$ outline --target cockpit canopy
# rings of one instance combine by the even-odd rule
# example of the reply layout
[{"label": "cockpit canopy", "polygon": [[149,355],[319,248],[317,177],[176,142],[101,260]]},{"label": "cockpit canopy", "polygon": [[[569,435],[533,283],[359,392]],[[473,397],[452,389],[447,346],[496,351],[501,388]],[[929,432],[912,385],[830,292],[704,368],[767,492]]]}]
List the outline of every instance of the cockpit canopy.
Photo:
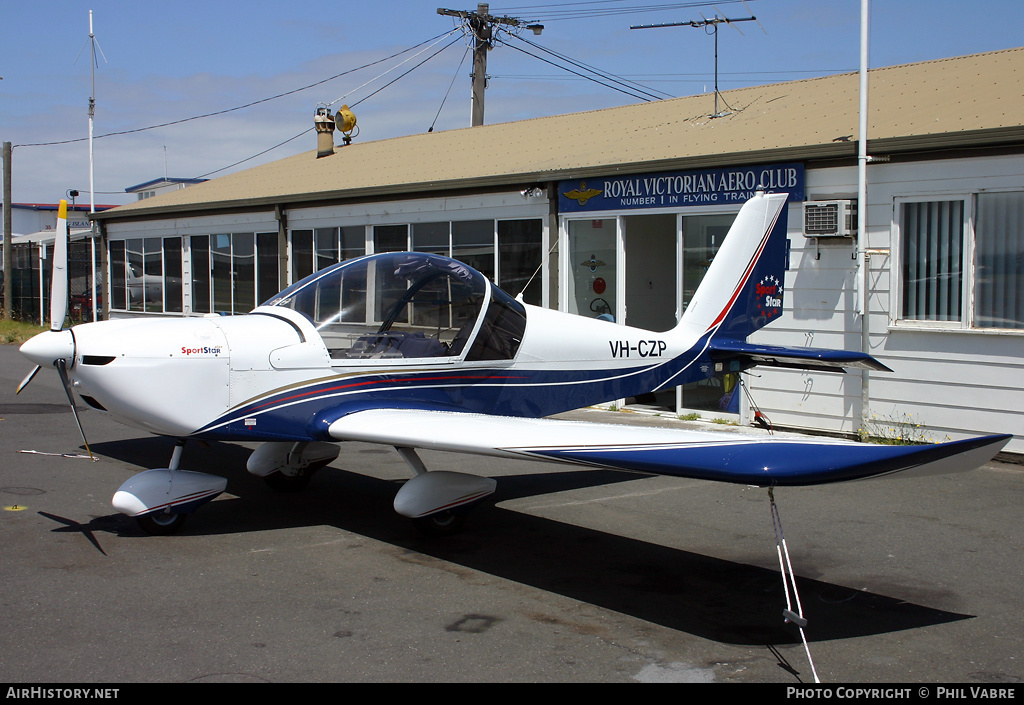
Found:
[{"label": "cockpit canopy", "polygon": [[481,273],[461,262],[440,256],[411,252],[373,255],[336,264],[295,283],[263,305],[291,308],[312,320],[334,360],[352,360],[378,358],[431,358],[464,356],[468,360],[497,360],[514,358],[526,329],[525,307],[489,282]]}]

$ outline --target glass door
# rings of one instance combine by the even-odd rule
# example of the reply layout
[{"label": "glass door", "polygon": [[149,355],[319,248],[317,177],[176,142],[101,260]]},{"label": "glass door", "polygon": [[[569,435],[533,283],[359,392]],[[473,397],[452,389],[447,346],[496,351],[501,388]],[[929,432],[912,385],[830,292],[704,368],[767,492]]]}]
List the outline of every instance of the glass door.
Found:
[{"label": "glass door", "polygon": [[[735,213],[726,214],[681,216],[682,244],[682,308],[684,312],[718,251],[735,217]],[[740,414],[739,401],[740,393],[737,373],[688,384],[679,387],[678,411],[682,413],[697,412],[706,418],[714,418],[727,414]]]},{"label": "glass door", "polygon": [[568,255],[566,264],[567,274],[563,311],[614,322],[619,318],[617,287],[617,222],[615,218],[601,219],[573,220],[567,221]]}]

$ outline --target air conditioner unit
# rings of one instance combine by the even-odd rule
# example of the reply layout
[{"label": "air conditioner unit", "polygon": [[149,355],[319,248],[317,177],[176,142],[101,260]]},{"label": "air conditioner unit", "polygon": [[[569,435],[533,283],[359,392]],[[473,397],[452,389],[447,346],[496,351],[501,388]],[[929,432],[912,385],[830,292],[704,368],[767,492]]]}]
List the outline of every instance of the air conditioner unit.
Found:
[{"label": "air conditioner unit", "polygon": [[836,200],[834,201],[811,201],[803,203],[803,231],[806,237],[821,238],[854,237],[856,233],[857,219],[857,200]]}]

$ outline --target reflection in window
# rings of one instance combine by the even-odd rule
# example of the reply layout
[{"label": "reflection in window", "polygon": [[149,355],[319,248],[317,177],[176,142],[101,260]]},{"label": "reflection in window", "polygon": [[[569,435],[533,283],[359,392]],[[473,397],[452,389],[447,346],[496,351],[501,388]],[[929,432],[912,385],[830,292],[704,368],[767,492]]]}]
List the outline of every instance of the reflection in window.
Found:
[{"label": "reflection in window", "polygon": [[414,251],[449,256],[450,222],[436,222],[434,223],[417,223],[412,225],[412,240],[411,249]]},{"label": "reflection in window", "polygon": [[366,235],[364,226],[339,227],[339,236],[340,261],[344,261],[365,255],[366,249]]},{"label": "reflection in window", "polygon": [[408,250],[408,225],[386,225],[374,226],[373,231],[374,253],[398,252]]},{"label": "reflection in window", "polygon": [[231,260],[233,301],[231,309],[233,313],[247,313],[255,307],[255,260],[254,237],[253,233],[234,233],[232,237],[232,249]]},{"label": "reflection in window", "polygon": [[338,228],[316,228],[314,231],[314,238],[316,265],[315,269],[318,271],[327,267],[340,261],[339,256]]},{"label": "reflection in window", "polygon": [[256,282],[257,288],[256,301],[263,301],[269,298],[282,288],[280,282],[280,274],[278,238],[278,233],[274,232],[256,233],[256,257],[257,269]]},{"label": "reflection in window", "polygon": [[579,315],[613,321],[617,311],[616,290],[616,219],[594,219],[590,220],[571,220],[568,224],[569,250],[568,311]]},{"label": "reflection in window", "polygon": [[542,239],[542,222],[538,218],[527,220],[505,220],[497,222],[499,287],[514,297],[523,292],[523,299],[526,303],[540,305],[542,300],[542,289],[541,278],[538,272],[542,259],[543,252]]},{"label": "reflection in window", "polygon": [[211,313],[211,297],[210,276],[211,272],[209,248],[210,244],[210,237],[206,235],[190,237],[191,262],[192,266],[192,310],[196,313]]},{"label": "reflection in window", "polygon": [[482,220],[480,221],[456,221],[451,223],[452,235],[452,257],[465,263],[476,269],[493,281],[495,272],[494,253],[494,220]]},{"label": "reflection in window", "polygon": [[109,246],[110,286],[111,293],[110,308],[117,310],[127,310],[126,262],[125,258],[126,244],[124,240],[111,240]]},{"label": "reflection in window", "polygon": [[985,328],[1024,328],[1024,192],[990,192],[977,195],[976,259],[975,326]]},{"label": "reflection in window", "polygon": [[313,251],[313,230],[293,230],[291,243],[292,281],[299,281],[314,272]]},{"label": "reflection in window", "polygon": [[231,263],[231,236],[227,234],[216,234],[211,236],[212,281],[213,297],[213,313],[232,314],[232,286]]},{"label": "reflection in window", "polygon": [[151,312],[163,312],[163,265],[162,238],[144,238],[143,245],[144,268],[143,285],[144,310]]},{"label": "reflection in window", "polygon": [[182,312],[183,308],[182,287],[182,237],[169,237],[163,239],[164,261],[164,306],[166,312]]}]

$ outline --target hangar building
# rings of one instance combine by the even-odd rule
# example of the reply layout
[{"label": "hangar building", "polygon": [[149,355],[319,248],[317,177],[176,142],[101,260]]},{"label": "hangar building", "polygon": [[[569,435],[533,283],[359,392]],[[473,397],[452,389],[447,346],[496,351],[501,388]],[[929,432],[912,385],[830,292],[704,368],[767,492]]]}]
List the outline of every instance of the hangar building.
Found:
[{"label": "hangar building", "polygon": [[1006,450],[1024,452],[1024,147],[1024,48],[870,70],[866,204],[858,204],[858,75],[854,73],[726,91],[726,113],[712,116],[712,94],[586,112],[351,144],[318,158],[316,150],[96,214],[106,242],[109,316],[245,313],[281,288],[331,263],[368,253],[409,249],[448,254],[467,262],[528,302],[660,331],[678,319],[744,199],[758,188],[788,192],[790,253],[783,318],[755,334],[757,343],[867,350],[894,371],[830,373],[758,368],[739,381],[733,377],[619,402],[658,413],[695,415],[747,424],[758,408],[775,426],[836,434],[893,436],[899,440],[942,440],[993,432],[1018,434]]}]

